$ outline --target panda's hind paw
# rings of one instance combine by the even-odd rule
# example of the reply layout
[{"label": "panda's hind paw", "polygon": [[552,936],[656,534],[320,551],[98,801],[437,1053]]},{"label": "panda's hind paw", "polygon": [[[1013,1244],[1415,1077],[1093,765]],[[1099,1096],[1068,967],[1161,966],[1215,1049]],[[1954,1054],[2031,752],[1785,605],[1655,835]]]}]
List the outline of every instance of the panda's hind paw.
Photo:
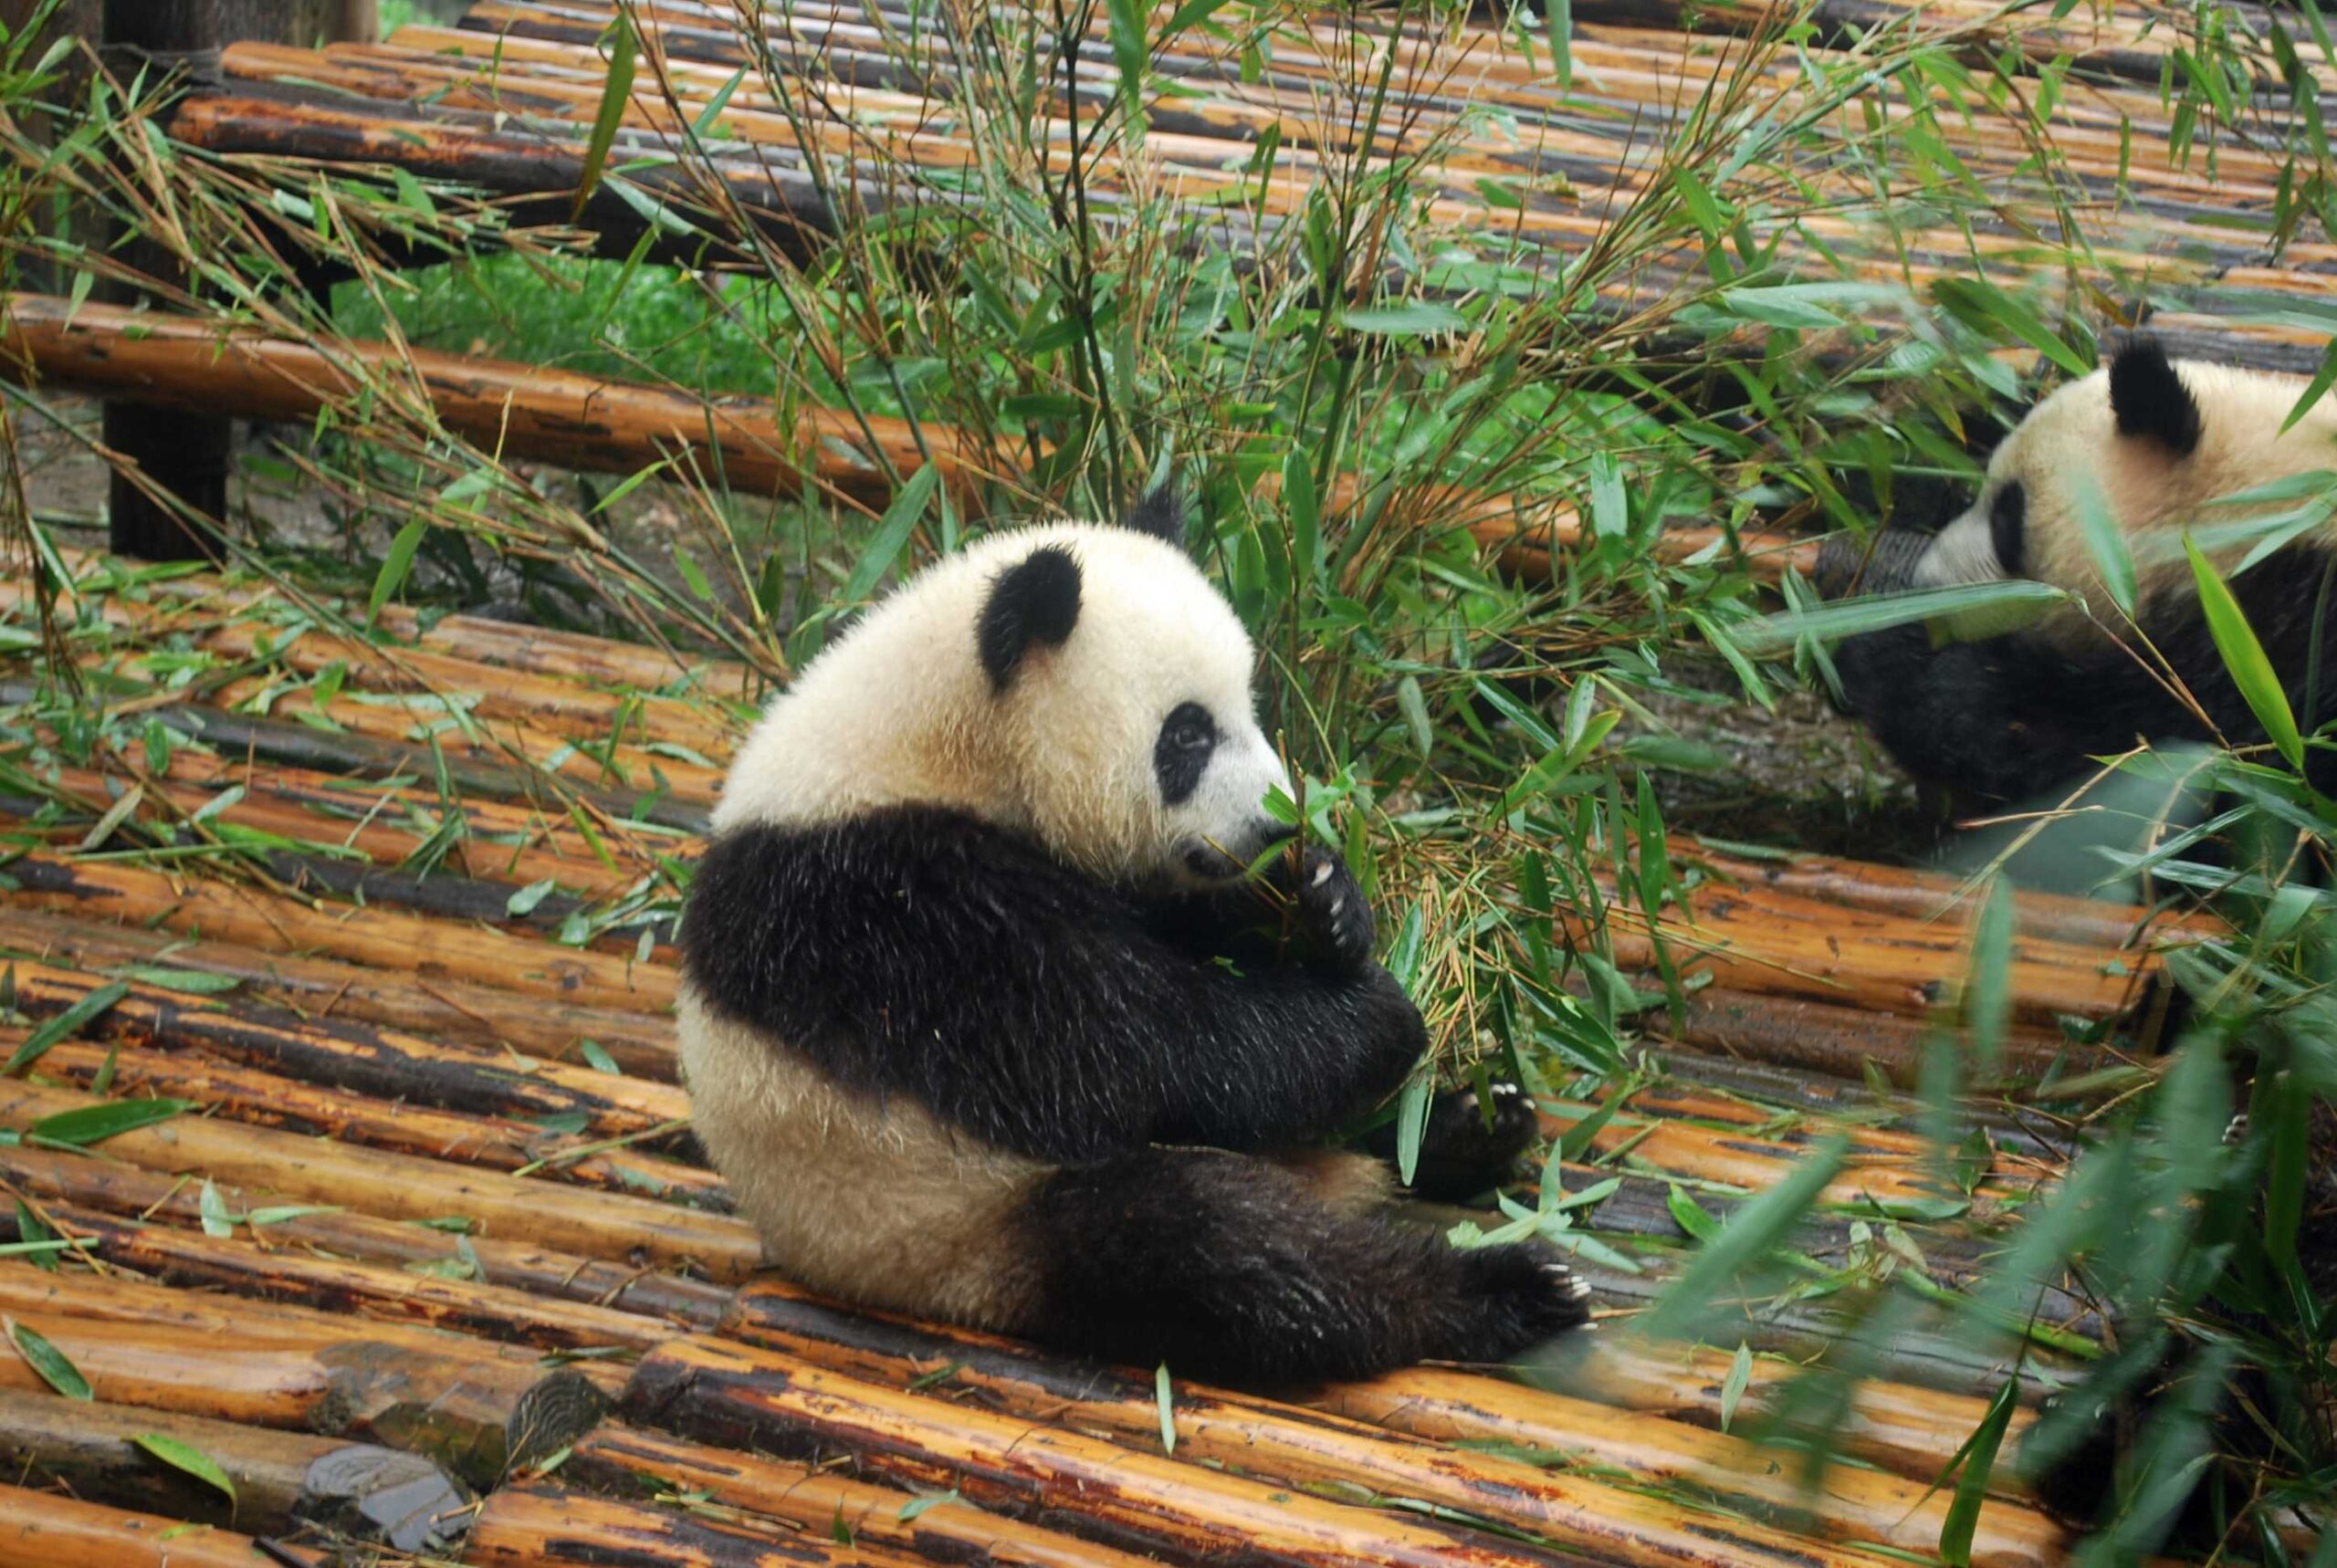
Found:
[{"label": "panda's hind paw", "polygon": [[1461,1317],[1467,1342],[1455,1349],[1451,1359],[1502,1360],[1567,1330],[1585,1325],[1590,1317],[1590,1289],[1558,1251],[1537,1241],[1472,1249],[1462,1254],[1467,1300]]}]

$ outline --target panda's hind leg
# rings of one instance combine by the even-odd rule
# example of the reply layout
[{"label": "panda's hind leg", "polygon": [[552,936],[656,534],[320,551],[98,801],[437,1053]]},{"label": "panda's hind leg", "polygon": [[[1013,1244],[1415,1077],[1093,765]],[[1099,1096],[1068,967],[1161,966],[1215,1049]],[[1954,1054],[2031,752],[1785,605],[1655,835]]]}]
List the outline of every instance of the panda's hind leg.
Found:
[{"label": "panda's hind leg", "polygon": [[1018,1216],[1012,1249],[1029,1270],[1022,1331],[1043,1343],[1140,1366],[1165,1361],[1173,1373],[1258,1386],[1363,1376],[1425,1359],[1499,1362],[1587,1318],[1586,1291],[1556,1252],[1536,1243],[1455,1249],[1436,1231],[1328,1203],[1305,1175],[1268,1160],[1204,1150],[1151,1148],[1057,1172],[1038,1185]]}]

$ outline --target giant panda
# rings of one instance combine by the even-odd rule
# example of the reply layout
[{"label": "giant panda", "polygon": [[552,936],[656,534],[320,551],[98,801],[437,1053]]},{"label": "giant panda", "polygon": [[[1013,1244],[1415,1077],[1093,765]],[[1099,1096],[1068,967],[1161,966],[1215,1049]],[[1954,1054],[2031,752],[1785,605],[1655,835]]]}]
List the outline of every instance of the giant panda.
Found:
[{"label": "giant panda", "polygon": [[[816,658],[760,717],[727,774],[680,927],[679,1044],[698,1138],[763,1239],[768,1261],[802,1284],[859,1303],[1015,1334],[1075,1352],[1253,1385],[1365,1375],[1421,1359],[1499,1360],[1587,1319],[1587,1286],[1542,1242],[1462,1249],[1384,1211],[1393,1185],[1386,1164],[1322,1141],[1403,1083],[1425,1049],[1421,1016],[1373,953],[1374,918],[1347,868],[1320,849],[1299,855],[1263,802],[1288,778],[1252,713],[1252,646],[1236,615],[1181,549],[1181,507],[1148,500],[1119,527],[1065,522],[999,532],[913,576]],[[1422,1165],[1452,1194],[1493,1186],[1536,1131],[1529,1102],[1504,1085],[1490,1134],[1471,1091],[1437,1105]]]},{"label": "giant panda", "polygon": [[[2130,339],[2101,371],[2065,384],[2035,405],[1994,450],[1974,504],[1935,532],[1890,528],[1862,552],[1831,540],[1819,570],[1823,591],[1883,593],[2028,578],[2079,596],[2018,629],[1913,623],[1846,639],[1833,653],[1844,703],[1917,779],[1982,801],[2051,806],[2112,757],[2143,741],[2261,743],[2266,734],[2228,674],[2206,623],[2183,541],[2185,532],[2227,578],[2307,737],[2337,716],[2337,523],[2298,512],[2320,473],[2337,486],[2337,396],[2324,397],[2290,423],[2308,383],[2299,379],[2170,358],[2153,338]],[[2022,1461],[2044,1507],[2072,1524],[2101,1524],[2121,1504],[2118,1470],[2163,1394],[2193,1364],[2194,1342],[2182,1331],[2163,1341],[2145,1324],[2133,1343],[2169,1346],[2115,1397],[2080,1406]],[[2307,1289],[2323,1298],[2337,1291],[2337,1118],[2326,1103],[2316,1107],[2309,1186],[2298,1244]],[[2100,507],[2135,564],[2133,624],[2118,615],[2086,538],[2080,507]],[[2212,1543],[2219,1517],[2213,1468],[2196,1484],[2161,1490],[2147,1502],[2187,1539]],[[2268,1398],[2259,1375],[2242,1372],[2242,1398],[2221,1407],[2218,1434],[2227,1452],[2262,1457]],[[2306,776],[2324,795],[2337,790],[2337,752],[2308,750]],[[2251,566],[2246,557],[2273,530],[2301,522],[2303,530]],[[2217,502],[2294,479],[2288,491],[2223,506]],[[2249,1329],[2263,1320],[2241,1310],[2230,1321]]]},{"label": "giant panda", "polygon": [[[2294,498],[2216,507],[2219,498],[2337,467],[2337,397],[2325,398],[2290,428],[2281,428],[2306,385],[2293,378],[2169,358],[2154,338],[2132,339],[2104,369],[2064,385],[2037,403],[1995,449],[1974,505],[1934,534],[1888,528],[1862,562],[1836,542],[1820,566],[1820,589],[1880,593],[2028,578],[2080,596],[2012,632],[1910,624],[1846,639],[1833,654],[1845,704],[1915,778],[1986,800],[2026,803],[2092,771],[2091,758],[2127,752],[2139,739],[2261,741],[2265,734],[2229,676],[2208,632],[2181,538],[2186,528],[2227,575],[2258,541],[2231,537],[2250,520],[2295,508]],[[2308,733],[2337,711],[2337,526],[2325,522],[2229,581]],[[2080,518],[2089,485],[2135,560],[2135,626],[2123,627],[2100,579]],[[2312,753],[2315,780],[2337,789],[2337,758]]]}]

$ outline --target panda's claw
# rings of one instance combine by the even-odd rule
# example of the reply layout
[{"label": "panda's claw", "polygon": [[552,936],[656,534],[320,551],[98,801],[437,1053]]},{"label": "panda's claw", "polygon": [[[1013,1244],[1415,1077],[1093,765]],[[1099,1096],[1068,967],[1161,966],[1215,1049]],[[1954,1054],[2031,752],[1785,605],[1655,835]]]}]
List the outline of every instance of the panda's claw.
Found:
[{"label": "panda's claw", "polygon": [[1319,887],[1329,882],[1336,868],[1336,862],[1326,859],[1315,869],[1311,878],[1311,885]]}]

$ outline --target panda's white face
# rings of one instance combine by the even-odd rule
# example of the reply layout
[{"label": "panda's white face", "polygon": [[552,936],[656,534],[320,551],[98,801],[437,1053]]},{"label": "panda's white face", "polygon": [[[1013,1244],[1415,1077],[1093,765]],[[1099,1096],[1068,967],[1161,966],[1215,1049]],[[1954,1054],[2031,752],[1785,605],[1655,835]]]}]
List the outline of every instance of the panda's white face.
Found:
[{"label": "panda's white face", "polygon": [[906,581],[810,665],[768,711],[735,759],[713,818],[716,831],[751,821],[785,825],[837,821],[895,805],[938,805],[1032,833],[1066,862],[1106,879],[1197,881],[1234,874],[1286,833],[1264,805],[1270,790],[1289,789],[1287,773],[1254,716],[1252,645],[1231,607],[1179,548],[1127,528],[1066,522],[994,535]]}]

